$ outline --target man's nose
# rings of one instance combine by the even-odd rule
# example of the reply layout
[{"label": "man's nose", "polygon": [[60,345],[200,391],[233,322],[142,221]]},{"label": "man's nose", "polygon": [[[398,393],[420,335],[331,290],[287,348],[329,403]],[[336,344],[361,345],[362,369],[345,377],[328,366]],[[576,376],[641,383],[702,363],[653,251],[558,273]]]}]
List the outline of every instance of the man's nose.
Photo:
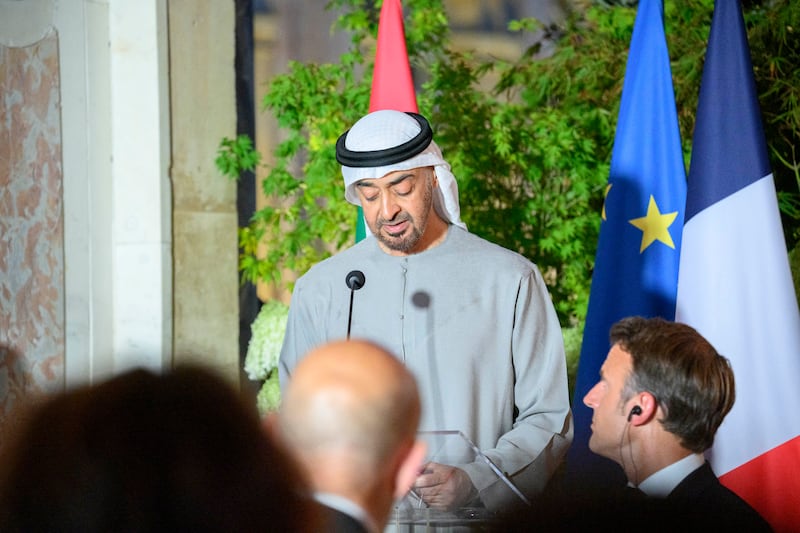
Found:
[{"label": "man's nose", "polygon": [[392,220],[396,216],[400,209],[393,195],[391,194],[383,194],[381,200],[381,215],[383,219],[388,220]]},{"label": "man's nose", "polygon": [[597,384],[583,397],[583,403],[588,407],[594,409],[597,404],[597,400],[596,396]]}]

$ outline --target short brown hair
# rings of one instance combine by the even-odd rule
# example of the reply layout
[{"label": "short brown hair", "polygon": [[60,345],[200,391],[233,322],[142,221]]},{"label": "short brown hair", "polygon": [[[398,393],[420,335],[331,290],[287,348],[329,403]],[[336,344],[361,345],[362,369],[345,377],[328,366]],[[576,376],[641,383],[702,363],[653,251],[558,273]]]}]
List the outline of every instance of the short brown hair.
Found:
[{"label": "short brown hair", "polygon": [[617,344],[632,357],[632,370],[626,381],[622,396],[624,402],[637,393],[645,391],[652,393],[665,414],[661,422],[666,430],[680,437],[682,446],[696,453],[701,453],[712,446],[715,434],[722,421],[734,404],[735,394],[734,374],[728,359],[718,353],[714,347],[698,332],[688,325],[659,318],[627,317],[612,326],[610,333],[611,345]]}]

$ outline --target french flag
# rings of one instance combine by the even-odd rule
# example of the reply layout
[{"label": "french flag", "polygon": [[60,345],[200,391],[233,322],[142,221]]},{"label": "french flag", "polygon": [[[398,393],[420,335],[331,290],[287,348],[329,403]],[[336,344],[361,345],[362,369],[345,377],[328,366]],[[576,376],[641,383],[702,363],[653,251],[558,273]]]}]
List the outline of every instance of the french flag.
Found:
[{"label": "french flag", "polygon": [[678,282],[676,320],[693,326],[732,362],[736,380],[736,403],[719,430],[708,460],[723,483],[755,507],[776,531],[800,531],[800,338],[800,314],[793,285],[757,97],[745,27],[739,0],[716,0],[701,85],[688,181],[687,197]]}]

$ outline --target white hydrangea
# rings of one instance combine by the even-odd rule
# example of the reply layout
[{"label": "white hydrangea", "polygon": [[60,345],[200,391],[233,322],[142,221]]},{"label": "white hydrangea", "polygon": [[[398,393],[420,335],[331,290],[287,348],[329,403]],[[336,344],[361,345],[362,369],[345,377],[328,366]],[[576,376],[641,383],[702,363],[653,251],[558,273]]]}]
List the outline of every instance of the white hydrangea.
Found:
[{"label": "white hydrangea", "polygon": [[269,300],[263,304],[259,313],[251,325],[252,334],[248,346],[244,367],[249,379],[256,381],[266,380],[272,371],[277,368],[280,352],[284,337],[288,314],[288,306],[277,300]]},{"label": "white hydrangea", "polygon": [[278,375],[278,371],[273,371],[263,384],[257,395],[257,408],[259,413],[263,416],[270,412],[276,411],[280,407],[281,394]]}]

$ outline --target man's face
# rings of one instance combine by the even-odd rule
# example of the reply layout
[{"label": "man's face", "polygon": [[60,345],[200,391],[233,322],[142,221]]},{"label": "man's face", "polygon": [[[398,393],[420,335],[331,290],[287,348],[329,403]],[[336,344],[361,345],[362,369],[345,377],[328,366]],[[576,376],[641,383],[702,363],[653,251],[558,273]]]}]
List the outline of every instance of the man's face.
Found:
[{"label": "man's face", "polygon": [[378,239],[384,250],[393,255],[406,255],[416,252],[418,243],[425,232],[432,208],[432,196],[435,183],[435,175],[432,167],[423,167],[407,170],[391,172],[378,179],[365,179],[358,182],[356,188],[367,224],[374,236]]},{"label": "man's face", "polygon": [[584,404],[593,409],[592,426],[592,434],[589,441],[589,447],[592,451],[620,463],[620,455],[621,441],[627,422],[625,407],[622,401],[621,395],[627,378],[630,374],[632,369],[632,361],[630,355],[615,344],[608,353],[607,357],[600,370],[601,379],[586,395],[583,399]]}]

